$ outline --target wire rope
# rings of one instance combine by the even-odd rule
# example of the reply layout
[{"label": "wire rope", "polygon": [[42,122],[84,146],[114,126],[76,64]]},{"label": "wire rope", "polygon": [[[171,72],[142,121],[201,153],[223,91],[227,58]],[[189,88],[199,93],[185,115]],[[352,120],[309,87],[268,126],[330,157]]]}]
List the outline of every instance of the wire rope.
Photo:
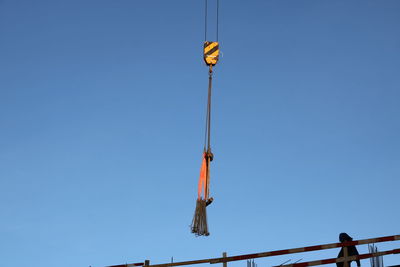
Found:
[{"label": "wire rope", "polygon": [[218,43],[219,31],[219,0],[217,0],[217,21],[216,25],[217,23],[216,28],[216,40]]},{"label": "wire rope", "polygon": [[[204,25],[205,29],[204,33],[205,41],[207,41],[207,37],[208,23],[208,0],[205,0],[205,14],[204,21],[205,19]],[[217,0],[216,7],[216,40],[218,43],[219,35],[219,0]]]},{"label": "wire rope", "polygon": [[205,41],[207,41],[207,21],[208,17],[207,19],[208,9],[208,0],[205,0]]}]

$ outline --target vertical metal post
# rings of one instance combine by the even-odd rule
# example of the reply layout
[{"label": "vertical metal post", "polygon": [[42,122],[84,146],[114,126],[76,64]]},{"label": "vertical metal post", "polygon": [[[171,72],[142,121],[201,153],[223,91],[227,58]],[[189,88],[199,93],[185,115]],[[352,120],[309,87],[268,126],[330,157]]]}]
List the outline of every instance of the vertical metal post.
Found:
[{"label": "vertical metal post", "polygon": [[[226,258],[227,257],[227,253],[225,252],[222,253],[223,258]],[[227,263],[225,260],[223,263],[223,267],[227,267]]]},{"label": "vertical metal post", "polygon": [[343,247],[343,255],[346,260],[345,262],[344,260],[344,267],[349,267],[349,262],[347,261],[348,255],[348,247],[346,246],[347,247]]}]

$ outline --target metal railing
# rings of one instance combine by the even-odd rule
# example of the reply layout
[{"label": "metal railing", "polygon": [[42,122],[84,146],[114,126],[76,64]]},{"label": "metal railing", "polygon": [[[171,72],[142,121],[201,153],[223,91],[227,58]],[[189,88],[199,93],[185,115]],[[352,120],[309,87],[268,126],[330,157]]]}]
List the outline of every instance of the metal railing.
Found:
[{"label": "metal railing", "polygon": [[[212,264],[221,263],[259,258],[305,252],[322,250],[335,248],[352,246],[366,244],[376,243],[400,240],[400,235],[392,235],[394,236],[389,236],[374,238],[360,240],[340,243],[333,243],[320,245],[273,251],[248,254],[225,257],[226,253],[223,257],[187,261],[157,264],[150,264],[150,260],[140,263],[135,263],[119,265],[113,265],[108,267],[132,267],[136,266],[155,267],[168,267],[199,264],[208,263]],[[339,258],[328,259],[316,261],[291,264],[287,265],[283,265],[280,267],[298,267],[320,265],[338,262],[346,262],[358,259],[364,259],[383,255],[400,253],[400,248],[387,251],[364,254],[356,256],[349,256],[345,255],[345,257]]]}]

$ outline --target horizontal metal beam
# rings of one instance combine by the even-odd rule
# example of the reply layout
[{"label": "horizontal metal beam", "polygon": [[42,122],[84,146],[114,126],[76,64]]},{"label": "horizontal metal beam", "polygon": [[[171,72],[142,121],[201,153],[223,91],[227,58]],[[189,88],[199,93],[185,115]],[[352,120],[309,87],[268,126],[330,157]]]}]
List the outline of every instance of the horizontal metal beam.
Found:
[{"label": "horizontal metal beam", "polygon": [[139,266],[143,266],[146,264],[143,262],[139,263],[135,263],[127,264],[116,265],[108,266],[106,267],[134,267]]},{"label": "horizontal metal beam", "polygon": [[[334,248],[341,247],[375,243],[393,241],[400,240],[400,235],[394,235],[392,236],[388,236],[361,240],[348,242],[338,243],[333,243],[321,245],[289,249],[257,253],[226,257],[204,259],[200,260],[185,261],[161,264],[145,265],[147,267],[168,267],[199,264],[208,263],[213,264],[227,262],[245,260],[266,257],[282,255],[305,252],[321,250]],[[133,267],[138,265],[126,264],[121,266],[128,267]],[[115,265],[109,267],[116,267]]]},{"label": "horizontal metal beam", "polygon": [[352,261],[364,259],[381,256],[391,254],[396,254],[400,253],[400,248],[392,250],[373,253],[370,253],[352,256],[347,257],[335,258],[321,260],[306,262],[283,265],[273,266],[276,267],[303,267],[321,265],[347,261]]},{"label": "horizontal metal beam", "polygon": [[220,263],[226,261],[234,261],[266,257],[282,255],[297,253],[312,251],[321,250],[349,246],[365,244],[375,243],[391,241],[400,240],[400,235],[396,235],[392,236],[388,236],[384,237],[367,239],[355,241],[339,243],[334,243],[321,245],[296,248],[284,250],[280,250],[253,254],[249,254],[229,257],[225,258],[220,258],[214,259],[209,263]]}]

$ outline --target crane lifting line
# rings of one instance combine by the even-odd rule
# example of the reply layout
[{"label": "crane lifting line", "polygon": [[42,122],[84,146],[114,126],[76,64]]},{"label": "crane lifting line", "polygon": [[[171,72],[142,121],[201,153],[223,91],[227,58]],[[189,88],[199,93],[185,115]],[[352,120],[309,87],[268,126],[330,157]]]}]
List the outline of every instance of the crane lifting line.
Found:
[{"label": "crane lifting line", "polygon": [[216,35],[217,41],[207,41],[207,31],[208,9],[208,0],[205,0],[205,35],[203,59],[206,64],[209,68],[208,91],[205,128],[203,155],[202,163],[200,171],[200,176],[198,186],[198,196],[196,202],[196,206],[192,222],[190,227],[192,232],[197,236],[207,236],[210,234],[208,230],[206,207],[212,203],[213,199],[210,195],[210,162],[213,160],[214,156],[211,150],[211,107],[213,66],[217,64],[219,57],[218,29],[219,19],[219,0],[217,0],[217,4],[216,11],[217,15],[216,28]]},{"label": "crane lifting line", "polygon": [[[120,265],[114,265],[108,267],[131,267],[135,266],[158,267],[167,267],[208,263],[212,264],[243,260],[267,257],[284,255],[297,253],[306,252],[329,249],[357,245],[361,245],[365,244],[376,243],[400,240],[400,235],[392,235],[394,236],[389,236],[367,239],[360,240],[356,241],[333,243],[321,245],[312,246],[289,249],[257,253],[226,257],[213,258],[197,260],[178,262],[159,264],[149,265],[151,264],[140,263]],[[400,253],[400,249],[395,249],[388,252],[377,252],[380,253],[384,253],[389,254],[396,253]],[[301,265],[295,264],[291,266],[298,267],[302,267],[304,263],[297,263]],[[362,259],[369,257],[364,256],[369,254],[365,254],[358,256]]]},{"label": "crane lifting line", "polygon": [[211,42],[207,41],[208,16],[208,0],[205,0],[205,15],[204,19],[205,23],[205,30],[204,35],[205,39],[204,43],[205,43],[204,59],[206,63],[209,67],[209,74],[208,93],[207,102],[206,123],[205,128],[204,147],[204,151],[211,151],[211,107],[212,85],[212,73],[213,75],[212,67],[217,63],[219,56],[219,46],[218,42],[219,34],[219,0],[217,0],[216,7],[216,42]]},{"label": "crane lifting line", "polygon": [[[218,43],[219,27],[219,0],[217,0],[216,17],[216,40]],[[208,16],[208,0],[205,0],[205,36],[205,43],[207,40],[207,32],[208,22],[207,24]]]}]

